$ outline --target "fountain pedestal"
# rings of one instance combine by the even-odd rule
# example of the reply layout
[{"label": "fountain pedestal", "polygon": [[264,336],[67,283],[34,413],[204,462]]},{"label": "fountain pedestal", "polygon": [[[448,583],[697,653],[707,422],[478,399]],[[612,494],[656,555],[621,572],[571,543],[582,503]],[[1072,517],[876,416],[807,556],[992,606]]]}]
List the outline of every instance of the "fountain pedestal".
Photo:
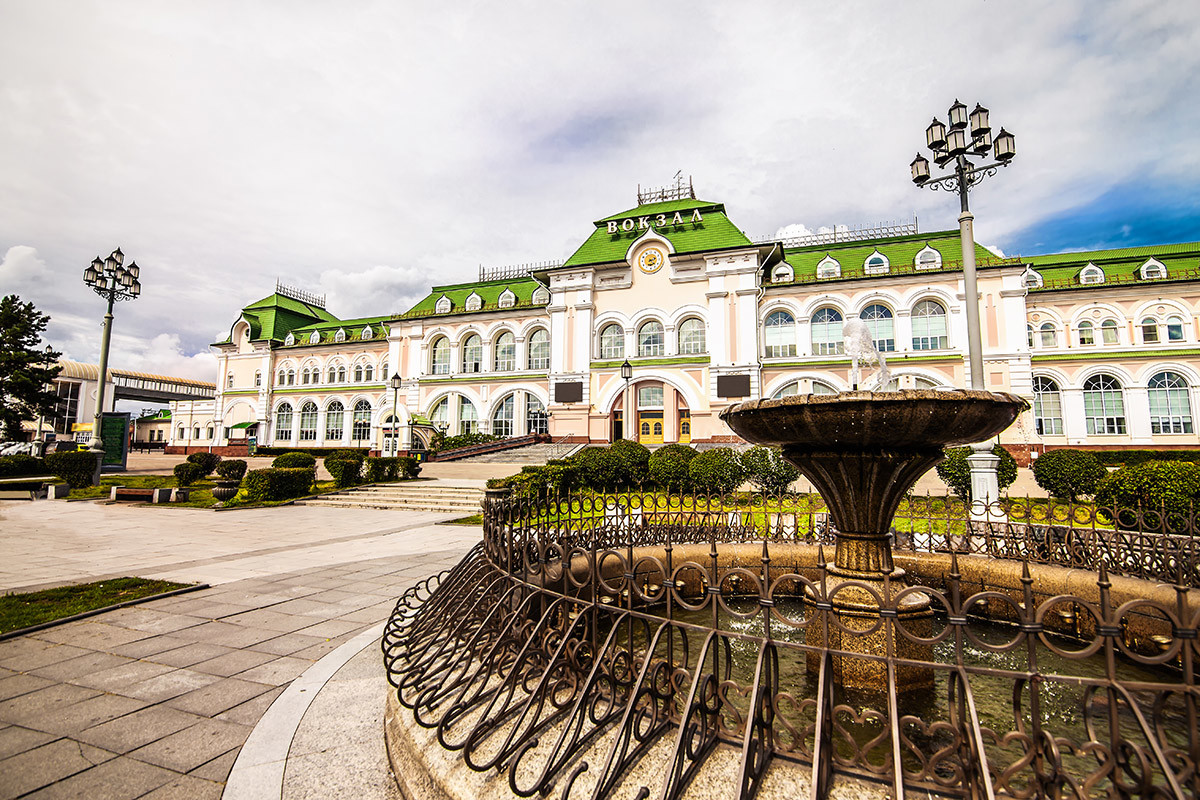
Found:
[{"label": "fountain pedestal", "polygon": [[[832,617],[829,627],[816,623],[807,628],[806,642],[832,651],[833,682],[843,688],[882,691],[888,688],[887,664],[861,655],[887,656],[888,618],[894,609],[896,623],[914,635],[929,636],[932,619],[929,596],[911,592],[898,605],[894,599],[881,605],[876,597],[895,596],[903,587],[903,572],[894,566],[889,538],[890,525],[898,507],[917,479],[943,458],[943,447],[985,440],[1009,426],[1029,403],[1012,394],[967,390],[944,391],[910,390],[895,392],[845,392],[835,395],[804,395],[740,403],[724,411],[720,417],[743,438],[753,443],[776,446],[814,485],[826,503],[836,532],[834,564],[827,569],[826,592]],[[932,669],[897,665],[897,692],[932,686]],[[931,647],[913,642],[894,630],[892,655],[931,662]],[[809,655],[810,672],[820,661],[819,652]],[[809,602],[822,602],[810,593]],[[834,619],[848,630],[839,631]]]}]

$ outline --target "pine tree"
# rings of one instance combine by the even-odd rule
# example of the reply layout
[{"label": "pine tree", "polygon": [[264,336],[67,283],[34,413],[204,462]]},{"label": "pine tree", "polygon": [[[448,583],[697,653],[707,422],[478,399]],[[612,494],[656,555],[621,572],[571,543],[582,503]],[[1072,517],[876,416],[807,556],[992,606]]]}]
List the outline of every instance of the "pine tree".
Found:
[{"label": "pine tree", "polygon": [[41,334],[46,328],[50,316],[38,312],[32,303],[23,303],[15,293],[0,300],[0,436],[8,440],[21,439],[21,421],[35,419],[40,415],[49,417],[53,414],[57,397],[51,385],[60,369],[56,362],[62,353],[41,349]]}]

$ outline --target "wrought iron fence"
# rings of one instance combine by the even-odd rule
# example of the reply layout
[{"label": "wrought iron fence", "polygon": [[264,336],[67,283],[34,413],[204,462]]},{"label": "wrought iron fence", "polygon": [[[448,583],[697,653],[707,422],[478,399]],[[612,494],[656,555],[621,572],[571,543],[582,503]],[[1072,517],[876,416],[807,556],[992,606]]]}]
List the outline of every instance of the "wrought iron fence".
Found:
[{"label": "wrought iron fence", "polygon": [[[835,539],[819,499],[790,496],[714,497],[644,493],[519,498],[491,491],[484,505],[484,539],[454,570],[424,582],[400,598],[384,638],[385,665],[400,702],[475,770],[504,770],[516,795],[679,797],[694,780],[719,781],[745,799],[772,783],[821,799],[841,780],[882,783],[893,797],[1195,797],[1200,795],[1200,698],[1195,679],[1200,612],[1192,531],[1164,530],[1180,524],[1180,515],[1126,515],[1041,501],[1006,501],[971,521],[963,504],[939,498],[911,498],[895,520],[897,554],[908,552],[929,586],[892,577],[881,582],[848,579],[826,564],[824,547]],[[841,687],[846,673],[864,668],[879,675],[879,692],[852,692]],[[1150,579],[1139,597],[1115,590],[1110,571]],[[834,609],[850,596],[876,609],[857,621]],[[1046,573],[1037,563],[1096,569],[1086,582],[1076,573]],[[905,617],[916,600],[928,601],[929,614]],[[963,576],[989,568],[984,586]],[[1121,530],[1134,520],[1159,531]]]}]

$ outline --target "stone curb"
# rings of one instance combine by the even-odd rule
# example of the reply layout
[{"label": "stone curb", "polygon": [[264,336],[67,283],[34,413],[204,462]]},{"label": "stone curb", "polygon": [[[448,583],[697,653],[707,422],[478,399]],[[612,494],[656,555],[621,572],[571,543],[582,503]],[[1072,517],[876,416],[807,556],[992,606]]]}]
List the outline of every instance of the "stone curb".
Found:
[{"label": "stone curb", "polygon": [[[83,619],[127,607],[173,596],[211,588],[208,583],[201,583],[192,586],[188,586],[166,592],[155,594],[94,609],[69,616],[6,632],[0,634],[0,642],[67,623]],[[110,579],[104,577],[101,581]]]},{"label": "stone curb", "polygon": [[268,800],[282,797],[286,763],[292,741],[303,717],[321,689],[344,665],[365,648],[372,645],[382,636],[386,622],[380,622],[357,635],[320,659],[293,681],[275,700],[257,723],[241,749],[227,779],[221,800]]}]

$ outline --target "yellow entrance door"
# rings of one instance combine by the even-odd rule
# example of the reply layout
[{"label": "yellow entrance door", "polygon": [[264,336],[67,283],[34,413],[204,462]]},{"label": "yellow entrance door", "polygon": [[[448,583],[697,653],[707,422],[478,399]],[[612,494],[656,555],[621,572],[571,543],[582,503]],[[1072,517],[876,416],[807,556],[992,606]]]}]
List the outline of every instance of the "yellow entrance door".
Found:
[{"label": "yellow entrance door", "polygon": [[678,439],[679,443],[690,443],[691,439],[691,433],[690,410],[679,410],[679,425],[678,429],[679,433]]},{"label": "yellow entrance door", "polygon": [[663,413],[659,411],[648,411],[638,413],[639,425],[639,432],[638,441],[646,445],[663,443]]}]

